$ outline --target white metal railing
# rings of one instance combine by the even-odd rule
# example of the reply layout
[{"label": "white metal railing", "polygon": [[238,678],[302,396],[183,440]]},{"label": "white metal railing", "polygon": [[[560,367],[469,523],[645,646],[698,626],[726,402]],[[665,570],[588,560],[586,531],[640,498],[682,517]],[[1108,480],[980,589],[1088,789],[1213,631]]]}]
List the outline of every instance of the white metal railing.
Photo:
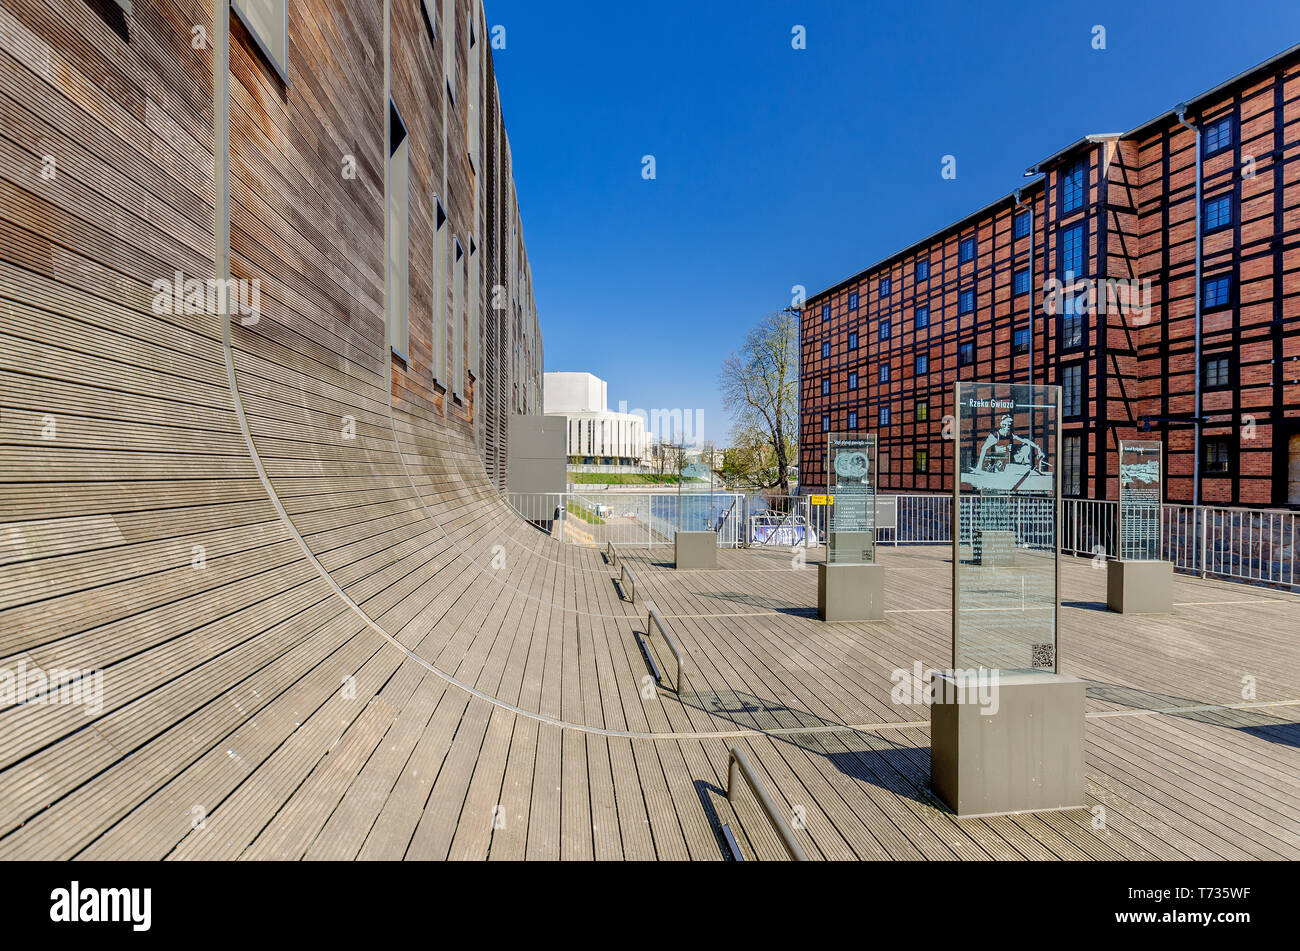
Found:
[{"label": "white metal railing", "polygon": [[[1300,512],[1170,504],[1163,506],[1161,521],[1163,557],[1179,571],[1209,577],[1294,588],[1300,585]],[[653,547],[672,544],[678,511],[677,492],[572,494],[510,494],[511,505],[525,518],[567,542],[595,546]],[[826,543],[830,506],[810,504],[810,497],[714,493],[712,509],[721,547],[815,547]],[[909,545],[952,544],[952,496],[948,494],[881,494],[877,507],[877,537],[880,544]],[[1119,557],[1119,505],[1117,500],[1065,499],[1061,500],[1059,548],[1064,555],[1114,559]],[[1005,513],[1022,543],[1050,542],[1051,510],[1040,502],[1012,502]],[[963,513],[962,526],[970,525],[970,513]]]},{"label": "white metal railing", "polygon": [[[1173,564],[1176,570],[1197,575],[1295,588],[1300,580],[1300,513],[1292,511],[1164,504],[1161,516],[1162,557]],[[1119,509],[1117,501],[1072,499],[1062,501],[1062,553],[1113,559],[1119,557]]]},{"label": "white metal railing", "polygon": [[689,501],[680,505],[677,492],[642,493],[573,491],[562,493],[510,493],[507,500],[521,516],[558,539],[568,543],[606,549],[611,543],[620,548],[647,548],[672,545],[680,514],[692,523],[681,528],[701,529],[710,528],[718,532],[720,548],[734,548],[743,545],[744,496],[736,493],[715,492],[684,495]]}]

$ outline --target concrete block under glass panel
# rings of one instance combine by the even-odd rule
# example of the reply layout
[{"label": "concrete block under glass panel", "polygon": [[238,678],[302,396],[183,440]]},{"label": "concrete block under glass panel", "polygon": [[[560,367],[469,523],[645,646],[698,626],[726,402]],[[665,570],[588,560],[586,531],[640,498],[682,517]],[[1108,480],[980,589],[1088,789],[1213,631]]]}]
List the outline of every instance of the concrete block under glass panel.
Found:
[{"label": "concrete block under glass panel", "polygon": [[818,563],[818,617],[825,622],[875,621],[884,619],[884,567],[879,564],[832,564]]},{"label": "concrete block under glass panel", "polygon": [[1172,589],[1173,567],[1171,563],[1162,561],[1109,561],[1108,566],[1107,605],[1110,610],[1122,614],[1172,614]]},{"label": "concrete block under glass panel", "polygon": [[1045,672],[1006,673],[980,669],[935,672],[934,699],[931,708],[931,784],[936,795],[959,817],[969,817],[1085,808],[1087,800],[1083,768],[1085,683],[1077,678]]},{"label": "concrete block under glass panel", "polygon": [[717,555],[718,537],[716,532],[708,531],[677,531],[674,536],[675,566],[677,570],[717,569]]}]

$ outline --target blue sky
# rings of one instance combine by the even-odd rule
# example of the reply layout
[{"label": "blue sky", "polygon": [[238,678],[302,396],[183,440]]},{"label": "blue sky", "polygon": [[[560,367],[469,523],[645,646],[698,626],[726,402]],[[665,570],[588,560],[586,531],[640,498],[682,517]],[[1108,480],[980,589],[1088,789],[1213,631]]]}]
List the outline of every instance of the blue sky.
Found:
[{"label": "blue sky", "polygon": [[[864,0],[661,0],[650,3],[486,0],[488,24],[505,26],[506,47],[495,55],[549,370],[589,370],[608,381],[611,407],[703,409],[706,436],[725,444],[729,423],[716,396],[718,367],[763,313],[788,305],[796,283],[814,293],[1013,190],[1028,166],[1087,133],[1126,131],[1300,41],[1300,5],[1288,0],[1178,0],[1174,2],[875,3]],[[957,158],[956,180],[940,177],[943,155]],[[792,50],[792,28],[806,26],[807,50]],[[642,156],[655,155],[657,179],[642,179]],[[1094,25],[1105,27],[1106,50],[1092,49]]]}]

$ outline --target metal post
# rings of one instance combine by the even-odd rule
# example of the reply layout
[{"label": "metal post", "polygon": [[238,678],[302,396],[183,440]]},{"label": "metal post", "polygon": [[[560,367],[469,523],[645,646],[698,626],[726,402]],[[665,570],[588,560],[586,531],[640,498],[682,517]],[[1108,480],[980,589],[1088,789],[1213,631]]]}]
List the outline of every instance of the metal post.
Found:
[{"label": "metal post", "polygon": [[1199,509],[1201,517],[1200,570],[1200,578],[1205,579],[1208,573],[1208,510],[1203,507]]}]

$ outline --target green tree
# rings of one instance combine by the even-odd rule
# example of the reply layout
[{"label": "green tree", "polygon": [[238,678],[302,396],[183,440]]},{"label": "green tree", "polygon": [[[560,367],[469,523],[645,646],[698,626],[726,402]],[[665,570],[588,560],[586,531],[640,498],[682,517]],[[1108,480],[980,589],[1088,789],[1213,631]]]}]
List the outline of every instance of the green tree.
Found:
[{"label": "green tree", "polygon": [[780,487],[782,494],[789,494],[789,464],[797,454],[798,415],[799,318],[797,310],[789,308],[769,314],[750,330],[741,349],[731,354],[723,363],[719,381],[723,404],[731,415],[733,446],[740,449],[753,445],[756,433],[759,442],[772,450],[772,480],[761,484]]}]

